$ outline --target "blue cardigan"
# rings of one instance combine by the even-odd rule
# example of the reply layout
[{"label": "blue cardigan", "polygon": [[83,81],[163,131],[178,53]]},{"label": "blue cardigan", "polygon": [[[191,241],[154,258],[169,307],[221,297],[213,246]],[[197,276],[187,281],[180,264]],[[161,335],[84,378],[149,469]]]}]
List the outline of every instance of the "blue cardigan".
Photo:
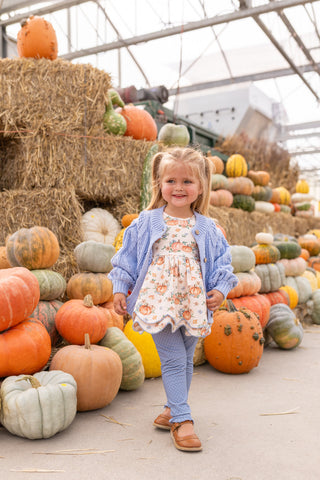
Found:
[{"label": "blue cardigan", "polygon": [[[121,292],[127,296],[129,289],[131,293],[127,299],[127,312],[132,315],[141,288],[152,259],[152,245],[160,238],[166,230],[163,214],[164,207],[151,210],[143,210],[125,231],[122,248],[113,256],[111,261],[113,268],[108,276],[113,285],[113,293]],[[231,265],[231,257],[230,248],[221,231],[217,228],[213,219],[194,212],[196,221],[192,231],[199,250],[201,270],[205,286],[207,292],[213,289],[219,290],[226,297],[230,290],[237,285],[238,279],[233,273],[233,269]],[[208,311],[208,322],[212,324],[212,311]]]}]

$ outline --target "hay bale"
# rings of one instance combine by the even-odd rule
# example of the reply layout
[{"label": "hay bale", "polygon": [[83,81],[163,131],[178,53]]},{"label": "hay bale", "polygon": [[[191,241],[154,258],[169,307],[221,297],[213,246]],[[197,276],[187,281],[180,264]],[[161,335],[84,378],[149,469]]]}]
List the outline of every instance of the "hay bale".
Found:
[{"label": "hay bale", "polygon": [[5,245],[6,238],[21,228],[30,228],[37,225],[47,227],[57,236],[60,247],[60,257],[52,269],[58,272],[67,280],[75,273],[79,272],[73,252],[75,246],[83,241],[83,237],[81,227],[81,219],[83,212],[83,208],[79,202],[73,189],[69,187],[64,189],[39,189],[31,191],[21,190],[4,191],[0,193],[0,217],[1,221],[0,238],[0,244]]},{"label": "hay bale", "polygon": [[135,140],[130,137],[119,137],[106,134],[100,126],[100,135],[91,137],[52,135],[43,134],[15,137],[0,137],[0,189],[31,190],[35,188],[57,188],[74,187],[77,196],[83,200],[103,203],[124,204],[128,203],[128,198],[134,197],[136,202],[139,199],[143,165],[144,160],[153,142]]},{"label": "hay bale", "polygon": [[295,193],[295,186],[299,176],[299,169],[298,165],[291,165],[291,161],[289,152],[283,149],[275,143],[269,142],[263,139],[250,139],[246,134],[227,136],[225,139],[219,140],[214,148],[229,156],[234,153],[238,153],[244,156],[250,169],[255,170],[266,170],[270,175],[270,181],[272,188],[282,186],[288,189],[291,193]]},{"label": "hay bale", "polygon": [[80,132],[86,134],[101,124],[104,112],[108,89],[111,88],[111,80],[109,74],[88,64],[76,64],[60,59],[52,61],[47,59],[20,58],[10,59],[0,59],[0,82],[1,86],[0,107],[0,129],[8,133],[12,131],[26,129],[35,133],[43,130],[47,132],[64,133]]}]

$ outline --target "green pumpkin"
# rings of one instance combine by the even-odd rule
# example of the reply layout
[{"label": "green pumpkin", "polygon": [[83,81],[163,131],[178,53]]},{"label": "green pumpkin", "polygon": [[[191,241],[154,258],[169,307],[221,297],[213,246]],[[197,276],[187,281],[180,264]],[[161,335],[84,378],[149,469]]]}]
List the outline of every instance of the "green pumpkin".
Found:
[{"label": "green pumpkin", "polygon": [[65,429],[70,425],[76,416],[77,408],[77,385],[75,379],[70,374],[57,370],[43,371],[30,375],[9,376],[2,382],[0,391],[1,409],[0,417],[2,425],[11,433],[18,436],[30,439],[37,439],[48,438]]},{"label": "green pumpkin", "polygon": [[258,293],[267,293],[275,291],[285,284],[285,273],[284,266],[280,263],[276,263],[262,264],[255,266],[254,271],[257,274],[261,281],[261,287]]},{"label": "green pumpkin", "polygon": [[63,304],[61,301],[55,300],[48,301],[40,300],[37,305],[35,309],[32,313],[29,318],[34,318],[40,321],[44,325],[50,336],[51,340],[51,345],[55,346],[60,338],[61,338],[56,328],[55,324],[55,320],[56,314]]},{"label": "green pumpkin", "polygon": [[298,295],[298,303],[299,305],[307,303],[310,298],[311,298],[312,294],[312,288],[310,283],[308,279],[302,276],[287,276],[286,278],[285,276],[285,281],[284,285],[287,285],[292,287],[297,291]]},{"label": "green pumpkin", "polygon": [[108,102],[106,105],[106,110],[103,117],[103,125],[106,132],[112,134],[122,136],[125,132],[127,128],[127,124],[125,118],[114,110],[113,105],[117,105],[120,107],[124,107],[124,103],[121,99],[117,92],[113,90],[108,90]]},{"label": "green pumpkin", "polygon": [[320,325],[320,290],[318,289],[314,291],[313,291],[310,299],[308,302],[308,307],[310,307],[311,311],[311,317],[314,324]]},{"label": "green pumpkin", "polygon": [[122,378],[120,389],[125,390],[135,390],[143,384],[145,378],[145,374],[141,355],[131,341],[126,336],[123,331],[116,327],[109,327],[105,335],[99,343],[101,345],[110,348],[118,354],[121,360],[123,369]]},{"label": "green pumpkin", "polygon": [[93,240],[87,240],[77,245],[74,251],[77,263],[81,271],[89,271],[95,273],[108,273],[112,268],[111,259],[116,252],[116,250],[113,245],[95,241]]},{"label": "green pumpkin", "polygon": [[297,242],[287,241],[277,241],[273,243],[277,248],[280,252],[280,259],[293,259],[299,257],[301,253],[301,247]]},{"label": "green pumpkin", "polygon": [[211,179],[211,190],[216,190],[223,189],[228,190],[228,184],[229,186],[228,180],[226,176],[222,174],[212,174]]},{"label": "green pumpkin", "polygon": [[255,207],[255,201],[252,196],[240,194],[235,194],[237,195],[234,195],[232,207],[237,208],[250,212],[254,211]]},{"label": "green pumpkin", "polygon": [[62,296],[66,289],[66,282],[63,276],[59,273],[51,270],[43,269],[37,270],[30,270],[36,277],[39,283],[40,291],[40,300],[54,300]]},{"label": "green pumpkin", "polygon": [[263,201],[268,202],[271,200],[272,194],[272,188],[268,186],[264,186],[256,185],[253,190],[252,194],[251,194],[253,198],[257,201]]},{"label": "green pumpkin", "polygon": [[152,145],[145,158],[143,166],[142,179],[141,185],[140,204],[140,211],[144,210],[148,205],[151,199],[151,175],[152,161],[153,157],[159,150],[159,146],[156,142],[156,144]]},{"label": "green pumpkin", "polygon": [[270,311],[270,315],[268,323],[266,327],[267,332],[278,346],[282,349],[292,349],[296,347],[301,343],[303,336],[303,327],[293,312],[288,305],[278,303],[280,304],[271,305]]},{"label": "green pumpkin", "polygon": [[185,125],[179,124],[169,123],[165,123],[160,129],[158,136],[158,141],[170,146],[173,145],[180,146],[184,147],[187,146],[190,140],[190,135],[188,129]]}]

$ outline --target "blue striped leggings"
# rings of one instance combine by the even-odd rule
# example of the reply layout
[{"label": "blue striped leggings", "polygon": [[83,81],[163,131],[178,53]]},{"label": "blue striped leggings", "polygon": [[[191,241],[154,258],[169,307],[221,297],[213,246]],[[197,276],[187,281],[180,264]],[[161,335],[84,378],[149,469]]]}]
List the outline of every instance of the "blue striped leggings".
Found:
[{"label": "blue striped leggings", "polygon": [[162,379],[167,398],[167,405],[171,410],[172,422],[181,422],[185,420],[192,420],[190,408],[188,404],[188,397],[193,371],[193,357],[198,338],[193,336],[186,336],[184,326],[172,333],[171,325],[167,325],[163,330],[156,334],[152,334],[161,362]]}]

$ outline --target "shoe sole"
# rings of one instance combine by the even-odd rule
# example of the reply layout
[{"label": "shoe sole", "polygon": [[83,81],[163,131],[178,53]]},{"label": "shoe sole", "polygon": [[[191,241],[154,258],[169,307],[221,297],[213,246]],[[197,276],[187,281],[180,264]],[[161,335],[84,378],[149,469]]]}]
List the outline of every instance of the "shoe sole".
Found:
[{"label": "shoe sole", "polygon": [[158,428],[160,429],[167,430],[169,431],[171,428],[171,426],[162,425],[154,422],[153,425]]},{"label": "shoe sole", "polygon": [[174,445],[177,449],[181,451],[194,452],[200,451],[202,450],[202,446],[198,447],[184,447],[177,444],[174,437],[172,432],[170,432],[172,440],[173,440]]}]

